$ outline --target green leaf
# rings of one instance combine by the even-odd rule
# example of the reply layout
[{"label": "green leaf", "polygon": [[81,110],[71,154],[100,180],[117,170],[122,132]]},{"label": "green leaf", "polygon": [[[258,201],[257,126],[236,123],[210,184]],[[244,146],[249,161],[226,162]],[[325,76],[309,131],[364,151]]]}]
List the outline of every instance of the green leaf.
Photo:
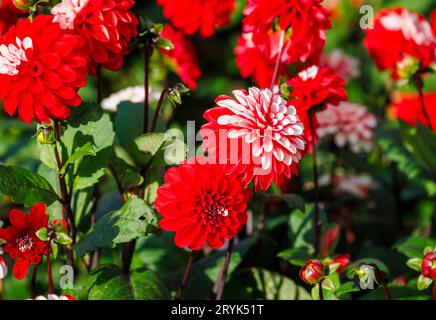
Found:
[{"label": "green leaf", "polygon": [[133,271],[128,275],[124,275],[118,267],[114,266],[107,266],[94,272],[94,282],[91,284],[88,295],[88,300],[150,300],[169,299],[170,297],[169,292],[155,274],[151,271],[145,268],[137,269]]},{"label": "green leaf", "polygon": [[409,266],[412,269],[416,271],[421,272],[421,268],[422,260],[421,258],[411,258],[413,259],[409,259],[406,263],[408,267]]},{"label": "green leaf", "polygon": [[168,153],[164,151],[171,146],[176,147],[178,146],[184,148],[184,143],[181,144],[179,140],[175,137],[167,134],[161,133],[148,133],[136,138],[133,142],[130,147],[131,154],[138,162],[144,166],[149,166],[151,163],[156,162],[163,164],[170,164],[174,163],[173,154],[172,149],[169,153],[170,157],[167,157]]},{"label": "green leaf", "polygon": [[421,257],[423,252],[424,248],[428,246],[432,247],[436,246],[436,240],[425,237],[418,236],[409,237],[404,239],[399,240],[394,246],[399,252],[410,258]]},{"label": "green leaf", "polygon": [[72,243],[73,243],[72,237],[71,239],[66,233],[62,232],[56,232],[56,243],[58,243],[62,245],[68,245]]},{"label": "green leaf", "polygon": [[417,284],[417,288],[420,292],[421,291],[426,289],[432,284],[433,280],[422,275],[421,274],[418,278]]},{"label": "green leaf", "polygon": [[418,123],[416,128],[412,127],[408,124],[402,123],[401,126],[401,134],[404,140],[406,147],[414,156],[417,162],[430,173],[434,176],[436,176],[436,163],[434,160],[434,150],[436,150],[436,136],[434,132],[430,129]]},{"label": "green leaf", "polygon": [[68,120],[68,125],[64,131],[62,138],[63,153],[62,154],[62,161],[71,157],[80,148],[91,143],[95,155],[87,155],[83,157],[81,162],[75,173],[74,185],[74,189],[77,190],[89,187],[97,183],[104,174],[109,161],[113,156],[113,146],[115,135],[109,115],[104,113],[97,105],[84,104],[79,108],[75,108],[73,116]]},{"label": "green leaf", "polygon": [[159,37],[157,41],[156,40],[156,45],[160,48],[164,50],[173,50],[174,48],[174,44],[168,39],[163,37]]},{"label": "green leaf", "polygon": [[336,270],[342,265],[339,263],[335,263],[328,265],[329,270],[329,274],[336,272]]},{"label": "green leaf", "polygon": [[35,233],[39,240],[44,241],[44,242],[47,241],[47,228],[43,227],[45,228],[40,228],[40,229],[35,232],[37,233]]},{"label": "green leaf", "polygon": [[339,297],[345,294],[353,292],[357,292],[361,290],[360,289],[354,282],[346,282],[338,288],[335,292],[338,298]]},{"label": "green leaf", "polygon": [[7,166],[0,164],[0,194],[10,195],[14,202],[23,204],[29,207],[38,202],[43,202],[48,205],[49,205],[59,199],[58,195],[54,191],[49,182],[39,175],[33,172],[23,168],[15,166]]},{"label": "green leaf", "polygon": [[293,265],[302,267],[311,256],[306,248],[291,248],[286,250],[279,253],[278,257],[282,258],[288,261]]},{"label": "green leaf", "polygon": [[110,163],[110,167],[114,172],[119,180],[123,190],[128,190],[134,187],[138,186],[142,184],[144,179],[137,169],[133,166],[129,165],[128,163],[123,160],[119,158],[113,158]]},{"label": "green leaf", "polygon": [[263,298],[267,300],[309,300],[310,296],[304,288],[295,284],[293,280],[278,273],[259,268],[251,268],[250,270],[255,280],[255,288],[263,293]]},{"label": "green leaf", "polygon": [[75,247],[78,255],[82,256],[89,251],[94,251],[99,248],[110,248],[115,246],[116,244],[125,243],[156,231],[159,227],[158,222],[158,217],[152,209],[146,205],[145,201],[133,195],[120,210],[114,211],[106,214],[100,219],[96,223],[92,231],[83,238]]},{"label": "green leaf", "polygon": [[325,289],[330,291],[334,291],[335,290],[335,286],[331,278],[329,277],[325,277],[322,282],[322,287]]},{"label": "green leaf", "polygon": [[114,121],[114,125],[116,133],[118,143],[126,150],[128,150],[132,141],[137,137],[143,134],[143,130],[144,108],[143,104],[135,104],[128,102],[121,102],[117,108],[117,113]]},{"label": "green leaf", "polygon": [[70,165],[81,161],[83,157],[88,156],[96,156],[96,152],[95,152],[91,143],[87,142],[86,144],[82,146],[75,150],[75,151],[68,159],[63,166],[60,172],[61,174],[65,174]]}]

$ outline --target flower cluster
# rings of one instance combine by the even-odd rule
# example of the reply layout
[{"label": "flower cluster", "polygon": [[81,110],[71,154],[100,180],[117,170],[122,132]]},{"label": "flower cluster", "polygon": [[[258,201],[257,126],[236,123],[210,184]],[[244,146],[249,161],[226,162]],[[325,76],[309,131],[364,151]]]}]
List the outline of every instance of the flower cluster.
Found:
[{"label": "flower cluster", "polygon": [[[326,39],[325,30],[330,28],[329,13],[321,4],[321,0],[309,0],[305,1],[293,0],[248,0],[248,6],[244,9],[243,32],[236,50],[238,65],[244,77],[253,76],[260,86],[272,81],[272,70],[265,68],[266,73],[261,73],[260,69],[254,68],[252,63],[245,64],[244,61],[255,61],[264,62],[261,64],[275,63],[278,54],[281,54],[280,58],[281,68],[286,64],[301,62],[318,63]],[[283,40],[283,52],[279,51]]]},{"label": "flower cluster", "polygon": [[394,80],[407,79],[419,72],[424,72],[430,65],[436,61],[436,34],[432,31],[432,27],[425,17],[407,9],[401,8],[391,9],[381,10],[378,14],[375,20],[374,29],[366,29],[366,36],[364,43],[370,54],[374,59],[377,66],[380,70],[391,70]]},{"label": "flower cluster", "polygon": [[346,102],[342,102],[336,107],[331,106],[320,112],[316,116],[318,125],[317,128],[317,134],[319,138],[332,137],[336,145],[341,148],[348,145],[351,150],[356,153],[360,152],[362,149],[367,152],[371,150],[373,143],[372,139],[373,137],[372,132],[377,123],[375,116],[367,112],[365,107],[352,103]]}]

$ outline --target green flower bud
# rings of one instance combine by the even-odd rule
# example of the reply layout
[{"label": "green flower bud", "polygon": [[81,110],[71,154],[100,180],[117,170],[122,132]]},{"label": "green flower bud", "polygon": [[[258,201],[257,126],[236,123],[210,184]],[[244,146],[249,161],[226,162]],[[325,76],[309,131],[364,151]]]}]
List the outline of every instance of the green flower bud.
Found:
[{"label": "green flower bud", "polygon": [[55,139],[54,131],[52,127],[40,127],[38,130],[36,135],[38,140],[40,144],[54,144],[56,140]]}]

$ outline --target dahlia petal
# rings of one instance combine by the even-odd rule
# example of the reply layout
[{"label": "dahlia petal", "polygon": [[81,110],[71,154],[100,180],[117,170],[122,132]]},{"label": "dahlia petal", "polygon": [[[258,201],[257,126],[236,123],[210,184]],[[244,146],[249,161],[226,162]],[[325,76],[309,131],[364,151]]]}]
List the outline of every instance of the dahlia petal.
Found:
[{"label": "dahlia petal", "polygon": [[35,203],[30,210],[29,216],[30,222],[30,223],[36,231],[37,230],[43,227],[46,227],[48,222],[48,215],[46,214],[46,210],[47,210],[46,206],[44,203],[40,202],[41,203]]},{"label": "dahlia petal", "polygon": [[30,261],[26,259],[20,259],[22,260],[18,260],[14,263],[13,270],[13,274],[17,280],[23,280],[27,274],[28,270],[30,266]]}]

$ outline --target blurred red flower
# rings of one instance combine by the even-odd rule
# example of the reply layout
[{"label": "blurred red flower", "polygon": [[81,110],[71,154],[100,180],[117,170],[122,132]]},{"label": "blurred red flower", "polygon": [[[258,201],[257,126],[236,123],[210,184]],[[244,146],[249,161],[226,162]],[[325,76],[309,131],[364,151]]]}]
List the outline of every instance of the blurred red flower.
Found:
[{"label": "blurred red flower", "polygon": [[51,12],[55,17],[54,21],[59,23],[62,29],[68,29],[75,30],[76,33],[85,39],[90,57],[89,66],[89,72],[92,76],[96,74],[96,65],[99,64],[105,68],[112,71],[116,71],[120,69],[123,63],[123,56],[128,53],[127,46],[133,36],[137,36],[137,31],[138,19],[130,10],[134,4],[134,0],[62,0],[62,2],[52,8]]},{"label": "blurred red flower", "polygon": [[309,110],[316,107],[323,109],[328,105],[337,105],[342,101],[347,100],[347,93],[344,87],[346,82],[326,67],[321,68],[315,65],[312,65],[287,82],[293,88],[289,102],[293,104],[297,107],[298,114],[304,126],[304,136],[308,144],[307,151],[312,152],[312,139],[315,144],[317,140],[316,129],[317,127],[316,116],[313,120],[315,133],[310,128]]},{"label": "blurred red flower", "polygon": [[340,265],[336,270],[339,274],[350,262],[350,255],[347,253],[345,253],[337,256],[329,261],[328,264],[329,265],[337,263],[341,264]]},{"label": "blurred red flower", "polygon": [[58,24],[52,23],[53,17],[49,15],[38,15],[32,23],[27,19],[20,20],[15,27],[11,27],[7,33],[0,38],[0,99],[4,101],[4,109],[11,117],[18,111],[18,118],[29,124],[33,119],[39,123],[44,122],[49,123],[51,118],[66,120],[72,112],[67,106],[74,107],[81,104],[81,99],[77,92],[82,87],[86,85],[86,68],[87,60],[83,56],[84,40],[68,31],[61,30]]},{"label": "blurred red flower", "polygon": [[256,190],[267,190],[273,181],[279,186],[284,180],[291,178],[291,174],[298,174],[297,168],[306,144],[303,138],[303,127],[297,115],[295,107],[287,106],[287,102],[278,94],[274,94],[268,89],[261,90],[252,86],[248,91],[242,90],[234,90],[233,93],[236,99],[226,96],[220,96],[215,100],[217,107],[207,110],[203,116],[209,122],[201,128],[200,133],[204,138],[203,147],[213,159],[227,164],[227,169],[238,174],[243,183],[247,184],[253,179]]},{"label": "blurred red flower", "polygon": [[[236,63],[240,71],[242,77],[246,78],[251,77],[256,82],[259,87],[264,88],[270,87],[275,67],[275,62],[267,57],[253,42],[251,32],[247,33],[243,33],[239,38],[235,49],[236,59]],[[279,74],[286,74],[286,69],[285,64],[281,63],[279,66]]]},{"label": "blurred red flower", "polygon": [[43,203],[37,203],[30,209],[30,213],[26,215],[22,211],[14,209],[10,211],[9,218],[11,226],[4,228],[0,228],[0,238],[6,241],[4,248],[4,252],[8,253],[11,259],[16,260],[13,269],[13,274],[18,280],[22,280],[26,275],[31,264],[36,265],[40,263],[43,255],[48,254],[48,242],[43,242],[36,236],[36,232],[42,228],[47,227],[48,221],[48,216],[46,213],[46,205]]},{"label": "blurred red flower", "polygon": [[163,15],[171,21],[172,25],[189,35],[199,32],[202,37],[208,37],[214,34],[215,28],[222,27],[230,23],[230,17],[235,8],[235,0],[186,0],[182,1],[176,0],[158,0],[157,3],[163,7]]},{"label": "blurred red flower", "polygon": [[184,83],[192,90],[196,88],[198,79],[201,77],[201,71],[198,64],[198,58],[194,47],[190,39],[181,32],[172,27],[171,25],[167,24],[161,34],[161,36],[167,38],[174,44],[174,49],[168,50],[160,49],[164,54],[169,57],[176,72]]},{"label": "blurred red flower", "polygon": [[164,217],[159,221],[162,229],[176,232],[174,240],[176,245],[183,248],[187,247],[191,250],[198,250],[206,246],[217,249],[223,246],[226,239],[231,239],[237,235],[247,220],[247,203],[251,195],[251,191],[245,187],[235,175],[225,175],[223,165],[207,163],[207,159],[203,157],[198,157],[181,164],[177,167],[170,168],[165,175],[165,184],[158,188],[155,208]]},{"label": "blurred red flower", "polygon": [[[395,95],[393,99],[393,103],[388,108],[390,115],[394,118],[399,119],[413,126],[416,126],[416,122],[428,127],[428,124],[423,113],[420,100],[418,94],[412,93],[403,93]],[[429,118],[433,128],[436,128],[436,108],[434,107],[436,104],[436,92],[424,94],[424,101]]]},{"label": "blurred red flower", "polygon": [[0,0],[0,35],[4,34],[8,29],[16,23],[20,16],[22,16],[24,12],[16,8],[14,4],[13,5],[13,0]]},{"label": "blurred red flower", "polygon": [[410,10],[402,8],[395,9],[386,9],[379,12],[375,20],[374,29],[366,29],[366,35],[364,44],[380,70],[391,70],[393,79],[397,80],[411,76],[409,73],[422,72],[436,59],[436,38],[429,23],[424,16],[418,14]]},{"label": "blurred red flower", "polygon": [[291,63],[311,61],[313,63],[317,63],[320,55],[324,47],[326,39],[325,30],[330,28],[329,13],[321,4],[322,0],[248,0],[248,6],[244,9],[243,32],[253,32],[252,41],[265,55],[269,59],[275,60],[277,56],[279,47],[277,44],[282,30],[286,32],[283,52],[281,56],[281,62]]}]

